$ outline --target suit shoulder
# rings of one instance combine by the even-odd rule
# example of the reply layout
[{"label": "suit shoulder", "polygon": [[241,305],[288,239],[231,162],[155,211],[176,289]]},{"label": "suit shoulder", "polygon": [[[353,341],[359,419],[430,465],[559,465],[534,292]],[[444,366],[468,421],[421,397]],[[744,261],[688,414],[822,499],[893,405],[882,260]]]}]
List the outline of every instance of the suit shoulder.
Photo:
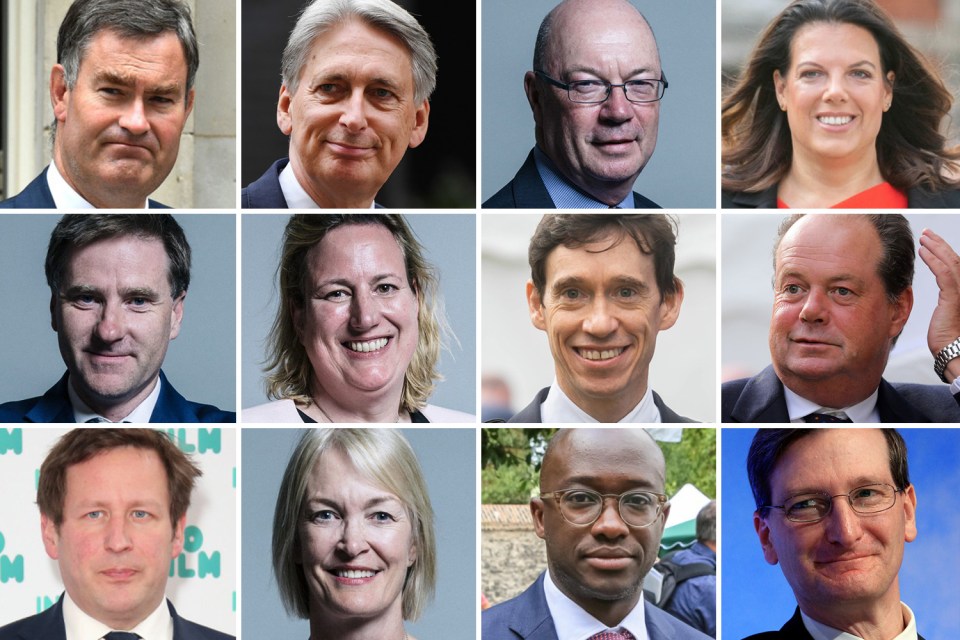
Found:
[{"label": "suit shoulder", "polygon": [[513,193],[513,181],[510,181],[492,196],[481,204],[481,208],[516,208],[516,202]]},{"label": "suit shoulder", "polygon": [[206,423],[237,423],[237,418],[236,413],[222,410],[215,406],[206,404],[201,404],[188,401],[192,411],[194,412],[197,418],[197,422]]},{"label": "suit shoulder", "polygon": [[[709,636],[692,627],[670,614],[647,602],[645,606],[645,615],[647,619],[648,635],[651,640],[712,640]],[[658,631],[666,631],[666,635],[655,633],[652,628]]]},{"label": "suit shoulder", "polygon": [[21,423],[26,422],[25,417],[41,398],[40,396],[27,399],[7,402],[0,405],[0,423]]},{"label": "suit shoulder", "polygon": [[49,614],[48,610],[47,611],[14,621],[4,626],[0,627],[0,640],[18,640],[35,635],[38,628],[42,628],[42,624],[45,618]]},{"label": "suit shoulder", "polygon": [[508,621],[512,619],[520,597],[518,596],[493,606],[485,610],[481,614],[481,637],[486,640],[502,638],[514,638],[518,636],[509,629]]},{"label": "suit shoulder", "polygon": [[183,634],[186,640],[235,640],[235,636],[230,635],[188,620],[180,618],[180,622],[183,628],[187,633]]}]

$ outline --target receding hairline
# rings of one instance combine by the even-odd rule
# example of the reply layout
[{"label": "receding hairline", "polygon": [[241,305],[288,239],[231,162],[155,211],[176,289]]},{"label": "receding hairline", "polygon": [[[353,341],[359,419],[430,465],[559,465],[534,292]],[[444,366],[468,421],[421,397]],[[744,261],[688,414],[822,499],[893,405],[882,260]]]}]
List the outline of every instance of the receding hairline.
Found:
[{"label": "receding hairline", "polygon": [[[542,22],[540,29],[548,28],[543,48],[543,58],[546,59],[553,55],[558,37],[565,34],[568,29],[561,29],[559,33],[553,33],[559,27],[565,26],[563,20],[571,21],[577,19],[577,12],[587,9],[594,15],[602,16],[606,20],[612,20],[609,16],[611,12],[607,11],[611,5],[618,5],[618,9],[622,12],[627,9],[632,9],[632,13],[639,17],[640,22],[649,34],[653,42],[657,59],[656,61],[662,72],[662,63],[656,36],[650,23],[638,8],[626,0],[564,0],[549,12]],[[605,3],[607,7],[599,6]],[[580,7],[573,5],[585,5]]]},{"label": "receding hairline", "polygon": [[562,452],[565,445],[569,447],[568,440],[581,432],[602,434],[608,431],[612,433],[624,433],[636,436],[638,446],[653,452],[655,467],[664,479],[666,475],[665,460],[663,453],[656,441],[646,430],[641,428],[619,429],[577,428],[563,428],[558,430],[548,443],[546,448],[541,466],[540,482],[555,463],[554,459]]}]

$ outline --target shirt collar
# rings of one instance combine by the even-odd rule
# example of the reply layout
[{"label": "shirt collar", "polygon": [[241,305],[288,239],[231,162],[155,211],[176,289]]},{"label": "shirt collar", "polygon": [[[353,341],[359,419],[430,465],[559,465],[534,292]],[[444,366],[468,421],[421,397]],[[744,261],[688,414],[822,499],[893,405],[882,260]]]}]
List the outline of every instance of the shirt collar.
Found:
[{"label": "shirt collar", "polygon": [[[600,422],[584,411],[571,400],[563,391],[555,378],[544,401],[541,405],[541,423],[595,423]],[[646,392],[638,404],[619,421],[619,423],[661,423],[660,412],[653,399],[652,390],[648,385]]]},{"label": "shirt collar", "polygon": [[106,634],[113,630],[134,632],[146,640],[173,640],[173,621],[165,599],[161,601],[160,605],[133,629],[112,629],[83,611],[79,607],[70,597],[69,593],[65,593],[63,597],[63,609],[66,640],[100,640]]},{"label": "shirt collar", "polygon": [[92,419],[96,419],[100,422],[117,423],[127,422],[132,423],[149,423],[158,400],[162,383],[158,375],[155,386],[151,392],[130,414],[116,421],[111,421],[96,413],[83,401],[75,391],[69,376],[67,385],[68,395],[73,411],[76,423],[85,423]]},{"label": "shirt collar", "polygon": [[[96,207],[87,201],[78,193],[67,182],[57,168],[56,163],[52,161],[48,166],[46,174],[47,184],[57,209],[94,209]],[[144,201],[144,209],[148,208],[148,201]]]},{"label": "shirt collar", "polygon": [[[801,616],[805,627],[814,640],[862,640],[860,637],[828,626],[811,618],[801,611]],[[914,613],[905,603],[901,602],[903,618],[906,623],[903,631],[889,640],[918,640],[918,635]]]},{"label": "shirt collar", "polygon": [[647,640],[645,620],[644,600],[642,594],[635,606],[616,627],[609,627],[595,618],[557,588],[548,569],[543,581],[545,598],[557,633],[557,640],[586,640],[597,633],[613,629],[626,629],[639,640]]},{"label": "shirt collar", "polygon": [[[557,209],[609,209],[609,205],[601,202],[586,194],[571,184],[566,178],[561,175],[545,153],[535,146],[534,151],[535,164],[549,196]],[[616,206],[622,209],[635,209],[633,190],[628,192],[628,196]]]},{"label": "shirt collar", "polygon": [[784,393],[790,422],[803,424],[805,415],[822,410],[831,411],[842,411],[855,423],[880,423],[879,414],[877,408],[878,388],[864,400],[851,406],[839,408],[833,407],[825,407],[799,396],[784,385]]},{"label": "shirt collar", "polygon": [[[280,173],[278,178],[282,193],[289,209],[317,209],[321,208],[309,195],[299,182],[292,169],[292,165],[289,161]],[[369,208],[374,209],[377,205],[372,201]]]}]

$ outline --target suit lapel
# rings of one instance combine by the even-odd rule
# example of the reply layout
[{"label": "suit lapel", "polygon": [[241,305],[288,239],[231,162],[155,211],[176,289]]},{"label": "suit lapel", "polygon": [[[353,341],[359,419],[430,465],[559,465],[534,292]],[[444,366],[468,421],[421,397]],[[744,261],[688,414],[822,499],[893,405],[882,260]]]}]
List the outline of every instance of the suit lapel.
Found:
[{"label": "suit lapel", "polygon": [[882,423],[930,422],[929,418],[916,409],[885,380],[881,379],[877,400],[877,409]]},{"label": "suit lapel", "polygon": [[168,381],[161,369],[159,375],[161,386],[160,393],[150,419],[150,423],[167,423],[196,422],[196,417],[189,409],[189,405],[185,398],[176,391]]},{"label": "suit lapel", "polygon": [[36,404],[24,417],[27,422],[40,423],[74,423],[75,419],[67,391],[68,373],[64,373],[60,380],[44,394]]},{"label": "suit lapel", "polygon": [[526,640],[557,640],[556,630],[546,602],[543,585],[546,573],[541,573],[539,577],[520,597],[519,606],[514,609],[515,614],[507,625],[510,629]]},{"label": "suit lapel", "polygon": [[681,416],[667,406],[656,392],[652,392],[654,401],[660,413],[661,423],[689,423],[694,421]]},{"label": "suit lapel", "polygon": [[782,384],[775,374],[772,366],[768,366],[759,374],[747,382],[744,388],[731,412],[731,418],[736,422],[759,422],[780,423],[789,422],[789,418]]},{"label": "suit lapel", "polygon": [[516,175],[513,182],[513,193],[517,208],[556,208],[548,193],[536,167],[533,150],[532,150]]},{"label": "suit lapel", "polygon": [[540,406],[545,399],[551,387],[547,387],[540,390],[532,402],[506,422],[511,423],[531,423],[536,424],[542,422]]}]

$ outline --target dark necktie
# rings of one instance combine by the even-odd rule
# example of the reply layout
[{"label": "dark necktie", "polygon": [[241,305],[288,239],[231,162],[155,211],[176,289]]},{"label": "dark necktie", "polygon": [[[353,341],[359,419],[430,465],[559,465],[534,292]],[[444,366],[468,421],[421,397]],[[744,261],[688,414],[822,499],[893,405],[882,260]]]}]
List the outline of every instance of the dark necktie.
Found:
[{"label": "dark necktie", "polygon": [[112,631],[103,636],[103,640],[137,640],[141,639],[141,636],[135,633],[127,632]]},{"label": "dark necktie", "polygon": [[619,628],[621,629],[605,631],[593,635],[587,640],[636,640],[634,635],[625,629]]},{"label": "dark necktie", "polygon": [[831,414],[813,412],[804,417],[804,421],[807,423],[852,423],[853,421],[847,417],[841,417]]}]

